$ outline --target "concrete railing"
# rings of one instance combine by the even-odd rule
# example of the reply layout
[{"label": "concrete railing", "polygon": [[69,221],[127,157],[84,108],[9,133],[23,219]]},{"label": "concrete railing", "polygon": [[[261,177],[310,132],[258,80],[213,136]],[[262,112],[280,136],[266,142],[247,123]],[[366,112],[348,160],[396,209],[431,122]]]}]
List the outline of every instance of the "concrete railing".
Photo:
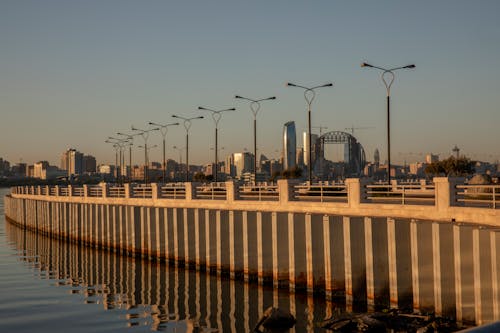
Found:
[{"label": "concrete railing", "polygon": [[[74,186],[18,186],[11,189],[11,194],[19,194],[49,196],[89,197],[172,199],[186,200],[186,192],[190,191],[193,195],[191,200],[227,200],[227,189],[229,185],[234,191],[233,200],[258,201],[281,201],[334,202],[353,204],[352,200],[361,203],[385,203],[403,205],[424,205],[433,206],[447,202],[448,206],[487,208],[498,209],[500,205],[500,185],[465,185],[461,179],[443,178],[435,178],[431,185],[424,182],[382,184],[378,183],[369,183],[365,180],[349,179],[340,183],[331,182],[305,183],[289,180],[279,180],[278,183],[292,185],[285,193],[281,193],[279,184],[266,183],[247,185],[239,185],[233,182],[224,182],[204,184],[197,183],[139,184],[109,184]],[[359,198],[353,198],[352,191],[359,192]],[[443,190],[436,190],[436,182]]]}]

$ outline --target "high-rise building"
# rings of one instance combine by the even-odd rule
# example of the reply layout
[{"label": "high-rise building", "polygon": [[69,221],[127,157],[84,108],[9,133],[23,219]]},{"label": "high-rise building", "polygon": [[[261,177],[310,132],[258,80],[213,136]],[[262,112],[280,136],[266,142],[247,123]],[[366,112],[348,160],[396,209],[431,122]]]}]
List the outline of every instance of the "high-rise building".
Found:
[{"label": "high-rise building", "polygon": [[254,161],[254,157],[252,153],[246,152],[242,152],[244,153],[236,153],[232,154],[233,156],[233,162],[235,169],[235,177],[240,177],[246,172],[253,172]]},{"label": "high-rise building", "polygon": [[68,153],[68,175],[78,175],[83,173],[83,154],[78,151],[74,149],[70,149]]},{"label": "high-rise building", "polygon": [[283,169],[285,170],[290,169],[296,166],[296,134],[295,125],[294,121],[290,121],[284,124],[283,135]]},{"label": "high-rise building", "polygon": [[374,156],[374,162],[375,164],[379,164],[380,162],[380,154],[378,149],[375,149]]},{"label": "high-rise building", "polygon": [[36,163],[35,163],[33,167],[33,177],[35,178],[44,179],[43,172],[44,174],[44,170],[45,170],[48,168],[49,164],[47,161],[40,161]]},{"label": "high-rise building", "polygon": [[439,160],[439,156],[437,155],[435,155],[431,153],[432,154],[427,154],[426,157],[426,163],[430,164],[433,163],[438,162]]},{"label": "high-rise building", "polygon": [[[307,132],[303,132],[303,156],[304,164],[305,166],[309,166],[309,143],[308,134]],[[313,158],[312,164],[314,165],[315,162],[318,157],[320,149],[321,148],[319,144],[317,145],[316,143],[318,139],[319,138],[317,134],[311,134],[312,142],[312,160]]]},{"label": "high-rise building", "polygon": [[96,171],[97,166],[95,157],[90,155],[84,155],[83,158],[83,171],[86,173],[95,173]]}]

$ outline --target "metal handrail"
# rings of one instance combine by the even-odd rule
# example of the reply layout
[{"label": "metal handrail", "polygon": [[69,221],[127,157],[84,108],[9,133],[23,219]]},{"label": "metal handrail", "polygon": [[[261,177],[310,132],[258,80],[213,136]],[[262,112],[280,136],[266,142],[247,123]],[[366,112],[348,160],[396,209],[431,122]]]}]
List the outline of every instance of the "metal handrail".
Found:
[{"label": "metal handrail", "polygon": [[420,184],[411,184],[407,185],[397,184],[371,184],[366,186],[365,195],[364,199],[366,200],[380,202],[395,202],[404,205],[410,204],[411,201],[417,204],[430,205],[435,205],[435,185],[425,185],[425,188]]},{"label": "metal handrail", "polygon": [[272,185],[262,184],[256,184],[258,185],[251,184],[247,184],[239,187],[239,198],[245,200],[270,201],[275,201],[279,200],[279,195],[278,186],[273,184]]},{"label": "metal handrail", "polygon": [[310,183],[295,185],[294,187],[295,191],[294,196],[295,199],[303,201],[335,202],[347,202],[348,198],[348,192],[345,183],[325,182],[317,182],[319,183],[308,184]]},{"label": "metal handrail", "polygon": [[196,187],[196,197],[200,199],[221,200],[226,200],[227,196],[227,191],[225,185],[225,183],[209,183],[211,184],[206,184],[199,186]]},{"label": "metal handrail", "polygon": [[176,199],[185,199],[186,197],[186,192],[185,185],[182,183],[170,183],[172,184],[168,184],[162,185],[159,189],[159,197],[161,198]]},{"label": "metal handrail", "polygon": [[485,206],[485,205],[494,209],[500,208],[499,201],[500,203],[500,185],[457,185],[456,188],[457,202],[462,203],[467,206]]}]

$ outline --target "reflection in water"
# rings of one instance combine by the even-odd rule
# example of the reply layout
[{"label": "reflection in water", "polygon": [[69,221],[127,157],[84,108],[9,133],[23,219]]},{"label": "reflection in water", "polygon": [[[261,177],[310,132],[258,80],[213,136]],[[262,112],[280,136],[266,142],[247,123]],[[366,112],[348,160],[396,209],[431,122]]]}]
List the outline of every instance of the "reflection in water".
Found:
[{"label": "reflection in water", "polygon": [[6,234],[10,243],[16,247],[20,259],[35,269],[39,278],[56,280],[56,286],[64,286],[73,294],[83,295],[85,303],[97,303],[107,311],[116,308],[128,310],[124,319],[130,327],[147,325],[153,330],[183,332],[250,332],[265,309],[270,306],[278,306],[291,312],[297,317],[297,324],[290,332],[325,332],[316,325],[333,314],[345,311],[344,305],[314,299],[310,296],[289,294],[270,287],[263,287],[208,274],[208,273],[190,271],[158,262],[131,258],[113,253],[54,239],[5,223]]}]

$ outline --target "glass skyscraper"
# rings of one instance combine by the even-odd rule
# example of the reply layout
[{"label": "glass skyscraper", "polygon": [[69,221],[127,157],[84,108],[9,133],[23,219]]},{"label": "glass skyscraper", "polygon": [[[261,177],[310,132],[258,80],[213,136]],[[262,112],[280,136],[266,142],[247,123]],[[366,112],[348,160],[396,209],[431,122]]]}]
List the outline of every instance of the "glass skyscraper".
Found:
[{"label": "glass skyscraper", "polygon": [[296,166],[296,130],[294,121],[291,121],[284,124],[283,137],[283,170],[291,169]]}]

